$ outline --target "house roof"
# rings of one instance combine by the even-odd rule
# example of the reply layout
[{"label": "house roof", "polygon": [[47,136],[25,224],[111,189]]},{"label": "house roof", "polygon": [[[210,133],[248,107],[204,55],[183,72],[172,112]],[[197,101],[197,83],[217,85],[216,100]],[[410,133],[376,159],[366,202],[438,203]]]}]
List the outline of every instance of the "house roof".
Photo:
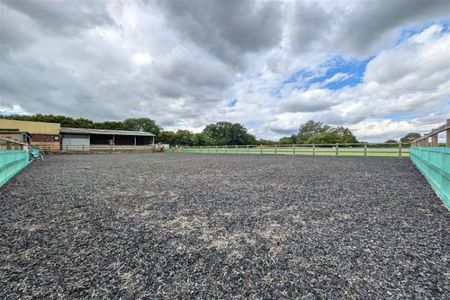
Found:
[{"label": "house roof", "polygon": [[153,134],[148,132],[134,131],[117,130],[97,129],[79,128],[75,128],[61,127],[60,132],[62,134],[81,134],[102,135],[115,135],[136,136],[156,136]]}]

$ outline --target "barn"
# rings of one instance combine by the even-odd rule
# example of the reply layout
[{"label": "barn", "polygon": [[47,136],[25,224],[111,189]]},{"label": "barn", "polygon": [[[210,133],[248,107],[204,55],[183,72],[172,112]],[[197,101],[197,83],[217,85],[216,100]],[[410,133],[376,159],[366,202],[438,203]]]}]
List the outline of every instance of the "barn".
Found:
[{"label": "barn", "polygon": [[[9,137],[22,142],[24,141],[24,133],[28,136],[34,146],[44,149],[59,149],[60,145],[60,123],[37,122],[7,119],[0,119],[0,131],[2,132],[1,136],[5,138]],[[14,137],[10,136],[10,135],[14,134]]]},{"label": "barn", "polygon": [[95,129],[61,127],[60,132],[62,136],[62,150],[75,150],[86,151],[114,146],[116,148],[120,148],[121,145],[123,149],[133,147],[154,146],[154,139],[155,135],[149,132],[117,130]]}]

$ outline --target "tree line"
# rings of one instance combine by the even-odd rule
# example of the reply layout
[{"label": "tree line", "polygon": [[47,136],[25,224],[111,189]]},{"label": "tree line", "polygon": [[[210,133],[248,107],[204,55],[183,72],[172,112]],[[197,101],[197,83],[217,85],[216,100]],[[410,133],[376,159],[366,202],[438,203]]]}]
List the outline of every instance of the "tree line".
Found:
[{"label": "tree line", "polygon": [[[319,122],[312,120],[300,125],[297,133],[287,137],[283,137],[276,141],[262,139],[258,139],[247,130],[242,124],[223,121],[208,125],[199,133],[195,133],[188,130],[181,129],[176,131],[163,130],[155,121],[149,118],[131,118],[120,121],[109,121],[97,122],[83,118],[75,118],[59,115],[50,115],[37,114],[33,115],[16,115],[0,116],[0,118],[43,122],[60,123],[62,127],[85,128],[119,130],[142,131],[150,132],[156,135],[155,140],[161,143],[173,145],[189,145],[193,146],[210,145],[251,145],[292,144],[323,144],[346,143],[357,143],[359,142],[350,129],[342,126],[335,127]],[[400,142],[407,143],[419,137],[421,134],[413,133],[408,133]],[[398,143],[394,140],[389,140],[385,143]]]}]

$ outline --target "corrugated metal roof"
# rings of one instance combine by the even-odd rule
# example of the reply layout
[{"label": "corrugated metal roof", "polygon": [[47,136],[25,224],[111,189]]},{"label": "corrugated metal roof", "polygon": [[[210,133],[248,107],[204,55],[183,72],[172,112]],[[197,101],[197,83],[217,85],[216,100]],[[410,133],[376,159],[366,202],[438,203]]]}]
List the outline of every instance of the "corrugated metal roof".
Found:
[{"label": "corrugated metal roof", "polygon": [[72,128],[62,127],[61,126],[60,133],[65,134],[63,133],[70,134],[88,134],[109,135],[119,135],[138,136],[155,136],[154,134],[147,132],[134,131],[116,130],[97,129],[77,128]]}]

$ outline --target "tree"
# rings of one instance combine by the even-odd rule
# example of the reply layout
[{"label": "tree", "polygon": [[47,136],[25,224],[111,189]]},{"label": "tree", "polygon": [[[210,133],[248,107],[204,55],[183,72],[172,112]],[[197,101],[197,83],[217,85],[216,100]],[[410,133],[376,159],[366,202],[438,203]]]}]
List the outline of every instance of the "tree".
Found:
[{"label": "tree", "polygon": [[339,134],[340,138],[339,144],[340,143],[346,143],[350,144],[351,143],[358,143],[358,141],[356,138],[348,128],[342,126],[338,126],[338,127],[331,129],[330,130],[335,132]]},{"label": "tree", "polygon": [[293,135],[289,137],[284,137],[280,138],[278,143],[281,144],[294,144],[296,143],[296,139],[295,135]]},{"label": "tree", "polygon": [[383,143],[388,144],[397,144],[398,142],[399,141],[392,139],[388,139],[390,140],[387,140]]},{"label": "tree", "polygon": [[409,133],[407,134],[399,140],[403,143],[410,143],[416,139],[420,138],[421,136],[421,134],[417,133]]},{"label": "tree", "polygon": [[147,118],[131,118],[123,121],[124,130],[139,131],[143,131],[152,133],[159,137],[162,128],[158,126],[154,120]]},{"label": "tree", "polygon": [[306,144],[328,144],[341,143],[342,139],[342,137],[338,132],[334,131],[325,131],[327,132],[322,132],[310,137],[306,142]]},{"label": "tree", "polygon": [[329,144],[340,143],[345,144],[358,143],[358,141],[349,129],[341,126],[334,128],[328,126],[327,130],[314,135],[309,138],[306,142],[308,144]]},{"label": "tree", "polygon": [[254,144],[256,141],[255,137],[247,132],[247,129],[242,125],[238,123],[222,122],[217,123],[206,126],[202,133],[206,135],[210,140],[216,144],[221,145],[237,145]]},{"label": "tree", "polygon": [[311,120],[301,125],[300,125],[298,133],[296,137],[296,143],[300,144],[304,143],[310,138],[315,135],[328,131],[330,129],[330,125],[326,125],[321,122]]},{"label": "tree", "polygon": [[194,133],[191,138],[191,145],[196,146],[211,145],[215,145],[214,141],[209,138],[208,136],[203,133]]},{"label": "tree", "polygon": [[160,134],[159,138],[159,142],[163,143],[164,144],[174,145],[175,143],[174,144],[175,137],[175,133],[172,131],[162,131]]},{"label": "tree", "polygon": [[173,144],[176,145],[180,146],[183,145],[191,145],[192,143],[192,137],[193,133],[188,130],[177,130],[174,135],[174,137]]}]

